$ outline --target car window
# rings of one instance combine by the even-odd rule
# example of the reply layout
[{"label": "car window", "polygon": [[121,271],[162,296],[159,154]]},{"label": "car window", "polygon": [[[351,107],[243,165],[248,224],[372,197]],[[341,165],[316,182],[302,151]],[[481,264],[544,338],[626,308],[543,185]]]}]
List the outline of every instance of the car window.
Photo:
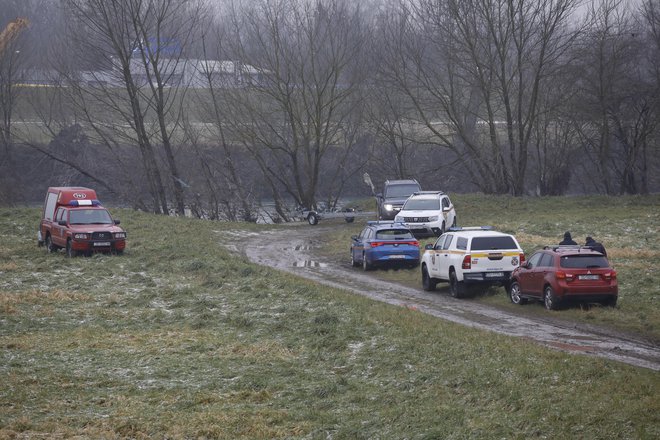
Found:
[{"label": "car window", "polygon": [[462,250],[467,250],[468,239],[464,237],[458,237],[456,244],[456,248]]},{"label": "car window", "polygon": [[542,253],[534,253],[530,258],[528,262],[528,267],[533,268],[539,266],[540,261],[543,255]]},{"label": "car window", "polygon": [[436,211],[440,209],[440,201],[437,199],[419,199],[411,198],[413,199],[408,199],[404,205],[403,209],[406,210],[436,210]]},{"label": "car window", "polygon": [[448,208],[450,205],[449,199],[446,197],[445,196],[442,200],[442,204],[443,208]]},{"label": "car window", "polygon": [[419,191],[419,186],[415,184],[401,184],[399,185],[390,185],[385,188],[385,197],[391,197],[389,198],[398,197],[406,197],[410,196],[413,192]]},{"label": "car window", "polygon": [[451,244],[453,239],[453,235],[449,234],[448,234],[443,245],[442,249],[445,250],[449,248]]},{"label": "car window", "polygon": [[442,249],[442,245],[444,241],[446,238],[446,234],[440,236],[434,245],[434,249]]},{"label": "car window", "polygon": [[571,255],[567,256],[562,256],[560,259],[560,266],[563,268],[605,268],[609,267],[608,261],[605,256],[589,255]]},{"label": "car window", "polygon": [[83,210],[72,210],[70,213],[70,224],[112,224],[112,220],[109,214],[106,210],[100,209],[85,209]]},{"label": "car window", "polygon": [[512,249],[519,249],[515,242],[513,238],[509,236],[486,236],[484,237],[473,237],[471,245],[471,250],[489,250]]},{"label": "car window", "polygon": [[366,236],[367,232],[369,228],[364,228],[360,233],[358,237],[359,240],[364,240]]},{"label": "car window", "polygon": [[380,230],[376,232],[376,238],[379,239],[397,240],[404,239],[410,239],[414,238],[410,231],[405,229],[388,229],[386,230]]},{"label": "car window", "polygon": [[544,267],[552,267],[553,265],[553,255],[549,254],[545,253],[547,254],[543,254],[543,255],[540,262],[539,261],[539,266]]},{"label": "car window", "polygon": [[56,213],[55,220],[56,221],[65,220],[65,210],[61,208],[60,207]]}]

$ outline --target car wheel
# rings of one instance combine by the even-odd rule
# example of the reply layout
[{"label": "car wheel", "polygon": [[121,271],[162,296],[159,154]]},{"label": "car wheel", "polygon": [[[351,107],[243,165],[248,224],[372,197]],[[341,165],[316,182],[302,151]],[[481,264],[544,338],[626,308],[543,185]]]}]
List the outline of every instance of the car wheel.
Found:
[{"label": "car wheel", "polygon": [[72,258],[76,257],[78,253],[78,252],[73,249],[71,239],[68,239],[66,245],[66,253],[67,257]]},{"label": "car wheel", "polygon": [[422,268],[422,285],[424,290],[427,291],[433,291],[435,290],[437,285],[437,281],[429,275],[428,271],[426,266],[424,265]]},{"label": "car wheel", "polygon": [[313,213],[310,213],[307,218],[307,220],[310,225],[317,225],[319,220],[317,215]]},{"label": "car wheel", "polygon": [[510,299],[513,304],[522,305],[527,303],[527,299],[521,297],[521,290],[519,284],[515,281],[510,285],[509,289],[509,293]]},{"label": "car wheel", "polygon": [[45,248],[47,253],[51,253],[57,250],[57,248],[53,245],[51,236],[49,235],[47,235],[45,241]]},{"label": "car wheel", "polygon": [[366,255],[367,254],[363,254],[362,262],[362,266],[364,271],[368,271],[372,269],[372,265],[368,262]]},{"label": "car wheel", "polygon": [[551,286],[547,286],[544,290],[544,304],[547,310],[557,310],[559,305],[559,300],[556,296]]},{"label": "car wheel", "polygon": [[452,270],[449,275],[450,283],[450,290],[452,297],[457,298],[463,298],[465,295],[465,287],[464,282],[458,282],[456,274],[454,270]]},{"label": "car wheel", "polygon": [[352,267],[358,267],[361,263],[355,259],[354,253],[351,249],[351,263]]}]

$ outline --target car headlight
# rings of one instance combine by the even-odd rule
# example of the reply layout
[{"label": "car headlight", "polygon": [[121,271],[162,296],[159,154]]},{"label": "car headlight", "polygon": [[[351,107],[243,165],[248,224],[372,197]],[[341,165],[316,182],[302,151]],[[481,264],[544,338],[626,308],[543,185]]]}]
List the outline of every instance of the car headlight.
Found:
[{"label": "car headlight", "polygon": [[392,211],[393,209],[393,205],[391,204],[385,204],[384,207],[386,211]]},{"label": "car headlight", "polygon": [[439,217],[437,216],[432,216],[430,217],[429,218],[429,222],[434,222],[438,221]]},{"label": "car headlight", "polygon": [[125,239],[126,237],[126,233],[124,232],[116,232],[118,233],[114,233],[114,238],[117,239]]},{"label": "car headlight", "polygon": [[74,239],[80,239],[84,240],[88,239],[88,234],[84,233],[75,233],[74,235]]}]

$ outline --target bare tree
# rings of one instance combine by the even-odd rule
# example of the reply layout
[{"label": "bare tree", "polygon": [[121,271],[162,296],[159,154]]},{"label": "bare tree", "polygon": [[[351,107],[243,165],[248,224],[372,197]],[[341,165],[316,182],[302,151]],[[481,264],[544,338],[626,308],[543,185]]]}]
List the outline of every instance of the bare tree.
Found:
[{"label": "bare tree", "polygon": [[111,148],[118,140],[138,145],[156,212],[169,213],[167,192],[163,176],[169,181],[177,214],[183,214],[185,209],[184,190],[185,183],[179,170],[174,149],[174,139],[183,109],[182,104],[186,89],[184,78],[185,61],[182,54],[193,38],[202,12],[202,3],[195,0],[184,1],[172,0],[67,0],[67,6],[73,18],[69,31],[81,57],[77,61],[76,67],[88,65],[91,81],[80,77],[80,73],[70,69],[71,98],[79,110],[80,115],[96,134],[96,139]]},{"label": "bare tree", "polygon": [[[16,86],[25,70],[26,66],[25,60],[27,54],[24,35],[22,35],[29,22],[23,18],[8,20],[4,13],[0,13],[0,114],[2,118],[0,124],[0,202],[7,203],[14,199],[14,185],[9,181],[16,181],[12,155],[13,142],[12,129],[13,118],[19,90]],[[7,8],[8,10],[2,12],[10,12],[12,8]]]},{"label": "bare tree", "polygon": [[283,191],[297,203],[308,208],[316,205],[322,167],[336,164],[324,164],[324,158],[332,148],[352,149],[356,138],[349,133],[360,113],[360,96],[364,73],[360,66],[363,56],[365,36],[359,8],[343,0],[291,1],[262,1],[234,15],[235,39],[231,54],[242,63],[246,85],[227,92],[223,117],[231,131],[231,138],[242,143],[252,154],[261,170],[274,198],[278,212],[284,218],[288,218],[282,202]]},{"label": "bare tree", "polygon": [[532,136],[539,117],[540,98],[553,72],[570,46],[572,35],[568,28],[568,18],[575,5],[575,0],[545,0],[534,2],[499,0],[420,0],[416,2],[402,2],[399,22],[384,35],[393,49],[387,60],[389,77],[409,99],[423,128],[421,140],[452,151],[482,190],[489,193],[510,193],[518,195],[523,193]]},{"label": "bare tree", "polygon": [[579,55],[576,62],[579,69],[576,76],[576,111],[584,147],[595,183],[600,190],[608,194],[648,192],[649,139],[658,126],[657,85],[653,78],[652,66],[643,55],[648,49],[648,43],[638,29],[639,24],[628,8],[626,3],[620,0],[606,0],[592,3],[588,17],[588,25],[577,49]]}]

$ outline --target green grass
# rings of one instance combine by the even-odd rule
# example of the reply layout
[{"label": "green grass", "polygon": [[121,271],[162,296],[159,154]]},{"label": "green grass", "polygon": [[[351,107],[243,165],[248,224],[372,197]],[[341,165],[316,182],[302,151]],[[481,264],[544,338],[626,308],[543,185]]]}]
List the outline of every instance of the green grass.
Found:
[{"label": "green grass", "polygon": [[411,310],[380,303],[251,264],[222,248],[229,230],[263,231],[265,227],[161,217],[130,211],[116,210],[130,236],[126,255],[68,259],[36,247],[37,209],[1,209],[0,222],[0,438],[209,438],[232,439],[285,438],[325,439],[398,438],[424,439],[481,438],[658,438],[660,432],[659,373],[604,360],[549,351],[530,342],[465,328]]},{"label": "green grass", "polygon": [[[540,247],[559,243],[565,231],[570,231],[577,242],[582,245],[588,235],[605,244],[611,264],[617,269],[619,285],[619,300],[617,309],[596,307],[585,310],[575,307],[558,312],[558,316],[585,322],[605,325],[640,334],[660,343],[660,233],[660,196],[607,197],[603,196],[529,198],[518,198],[503,196],[455,195],[452,199],[461,226],[491,225],[498,230],[515,235],[528,256]],[[338,262],[349,261],[350,235],[359,233],[364,222],[357,222],[325,238],[329,245],[324,246],[328,256]],[[522,307],[511,304],[503,288],[492,288],[488,295],[475,299],[524,314],[547,314],[540,304]],[[418,270],[374,271],[375,276],[421,288],[421,277]],[[433,243],[434,239],[424,239],[421,244]],[[442,293],[447,290],[442,284],[438,286]]]}]

